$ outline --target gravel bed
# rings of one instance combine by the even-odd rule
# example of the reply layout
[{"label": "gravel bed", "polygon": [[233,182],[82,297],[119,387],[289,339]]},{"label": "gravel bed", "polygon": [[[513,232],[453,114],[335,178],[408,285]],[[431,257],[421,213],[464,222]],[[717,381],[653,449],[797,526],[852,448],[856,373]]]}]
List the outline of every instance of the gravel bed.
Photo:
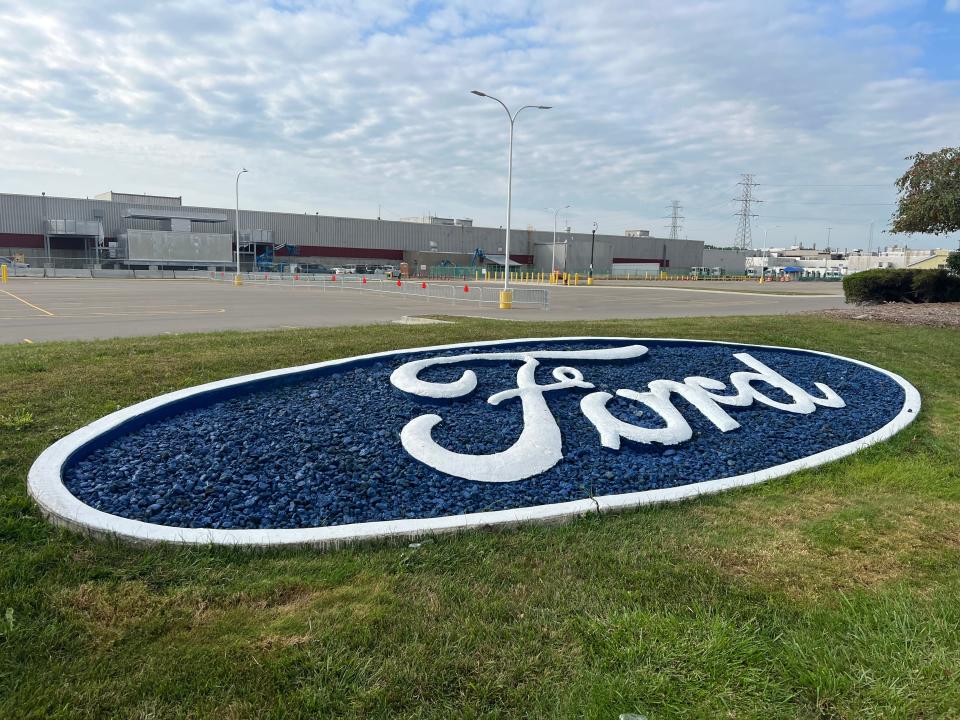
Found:
[{"label": "gravel bed", "polygon": [[[444,417],[433,433],[437,442],[459,453],[483,454],[505,450],[523,430],[519,400],[515,399],[491,407],[485,399],[493,393],[515,387],[518,362],[459,364],[429,368],[420,377],[437,382],[455,380],[469,366],[480,380],[473,394],[450,401],[430,400],[405,394],[390,384],[390,373],[401,364],[426,356],[412,351],[363,366],[349,364],[314,372],[268,388],[241,390],[238,396],[153,421],[98,446],[80,450],[64,470],[64,484],[79,500],[105,512],[167,526],[214,528],[303,528],[405,518],[422,518],[523,507],[687,484],[750,472],[804,457],[863,437],[888,423],[900,411],[905,395],[899,384],[879,372],[838,359],[790,351],[644,340],[648,355],[620,363],[542,361],[536,372],[539,384],[552,383],[551,369],[571,363],[598,389],[613,393],[620,388],[644,389],[650,380],[706,376],[728,383],[731,372],[749,370],[732,354],[745,351],[816,396],[815,382],[825,382],[848,403],[844,408],[819,407],[810,415],[791,414],[756,403],[747,408],[724,408],[743,427],[723,434],[688,403],[674,396],[674,403],[693,428],[693,439],[673,447],[625,442],[618,452],[601,447],[596,430],[580,412],[579,401],[590,390],[572,389],[544,394],[562,432],[564,459],[542,474],[514,483],[480,483],[442,474],[408,456],[399,441],[399,431],[409,420],[428,412]],[[631,344],[607,341],[553,341],[482,348],[499,352],[527,349],[582,349]],[[608,405],[617,418],[656,428],[662,421],[642,405],[617,398]],[[790,401],[783,392],[762,384],[759,389],[775,400]],[[471,350],[460,348],[431,355],[463,354]]]},{"label": "gravel bed", "polygon": [[918,304],[896,303],[888,303],[879,305],[867,305],[822,311],[815,313],[833,318],[844,319],[879,321],[899,324],[938,327],[960,327],[960,303],[928,303]]}]

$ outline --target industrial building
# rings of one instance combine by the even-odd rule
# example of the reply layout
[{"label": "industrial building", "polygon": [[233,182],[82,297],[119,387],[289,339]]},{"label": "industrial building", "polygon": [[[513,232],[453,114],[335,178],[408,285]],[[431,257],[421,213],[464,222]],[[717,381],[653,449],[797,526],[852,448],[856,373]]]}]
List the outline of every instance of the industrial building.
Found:
[{"label": "industrial building", "polygon": [[[51,197],[44,195],[0,194],[0,255],[21,256],[33,266],[154,268],[177,267],[220,269],[235,266],[236,213],[234,209],[182,205],[182,198],[107,192],[90,199]],[[396,264],[405,260],[414,274],[437,265],[460,265],[478,261],[504,266],[504,229],[477,227],[468,219],[416,218],[417,222],[350,218],[241,209],[239,213],[240,264],[244,271],[258,268],[257,259],[300,265]],[[644,265],[677,272],[703,264],[703,242],[657,238],[642,230],[618,235],[559,232],[555,248],[553,231],[512,230],[510,265],[547,273],[555,256],[558,269],[585,274],[593,251],[595,274],[606,275],[621,267]]]},{"label": "industrial building", "polygon": [[776,274],[785,274],[810,278],[839,278],[843,276],[872,269],[905,268],[928,269],[945,268],[949,251],[944,249],[912,249],[895,245],[871,252],[856,250],[850,251],[826,248],[818,249],[815,244],[809,248],[798,246],[787,248],[772,248],[747,259],[747,273],[758,277],[764,271]]}]

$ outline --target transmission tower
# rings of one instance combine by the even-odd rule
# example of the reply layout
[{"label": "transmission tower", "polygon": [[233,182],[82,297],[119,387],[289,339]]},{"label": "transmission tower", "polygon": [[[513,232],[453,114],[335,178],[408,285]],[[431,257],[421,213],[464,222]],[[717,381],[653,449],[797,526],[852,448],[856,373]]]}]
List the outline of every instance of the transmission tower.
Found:
[{"label": "transmission tower", "polygon": [[681,238],[684,217],[680,214],[683,208],[678,200],[673,200],[671,206],[667,209],[671,210],[671,214],[668,218],[672,221],[669,227],[670,232],[669,237],[672,240],[677,240]]},{"label": "transmission tower", "polygon": [[753,203],[762,202],[753,197],[753,188],[759,184],[754,182],[754,176],[750,174],[742,174],[742,180],[737,184],[741,186],[741,196],[733,200],[740,202],[741,206],[739,211],[735,213],[739,218],[734,244],[738,250],[752,250],[752,219],[759,216],[751,212]]}]

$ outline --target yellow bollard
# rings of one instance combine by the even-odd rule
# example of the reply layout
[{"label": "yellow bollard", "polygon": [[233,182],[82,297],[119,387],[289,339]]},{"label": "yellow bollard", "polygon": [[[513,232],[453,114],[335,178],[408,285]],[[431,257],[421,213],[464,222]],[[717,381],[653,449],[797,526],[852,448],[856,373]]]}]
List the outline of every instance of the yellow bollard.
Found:
[{"label": "yellow bollard", "polygon": [[6,264],[2,264],[0,267],[0,283],[6,284],[8,280],[8,269]]},{"label": "yellow bollard", "polygon": [[578,286],[579,278],[579,273],[575,273],[574,276],[574,286]]},{"label": "yellow bollard", "polygon": [[510,309],[512,308],[512,300],[513,290],[501,290],[499,293],[499,308],[503,310]]},{"label": "yellow bollard", "polygon": [[233,284],[236,286],[241,286],[243,283],[241,275],[238,272],[234,277]]},{"label": "yellow bollard", "polygon": [[588,275],[587,279],[587,283],[585,283],[589,286],[592,286],[593,284],[593,277]]}]

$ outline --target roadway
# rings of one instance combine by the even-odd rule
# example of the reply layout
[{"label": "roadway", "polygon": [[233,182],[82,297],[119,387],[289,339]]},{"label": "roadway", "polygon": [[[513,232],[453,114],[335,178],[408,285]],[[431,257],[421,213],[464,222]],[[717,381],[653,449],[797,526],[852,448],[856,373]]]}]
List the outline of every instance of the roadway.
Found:
[{"label": "roadway", "polygon": [[15,278],[0,287],[0,344],[214,331],[316,327],[393,322],[408,316],[449,315],[524,320],[584,320],[745,315],[775,315],[843,307],[842,289],[838,283],[775,283],[764,285],[749,283],[637,283],[601,284],[591,287],[550,287],[550,310],[526,308],[503,311],[491,306],[353,290],[321,290],[315,287],[246,284],[242,287],[206,280],[47,279]]}]

